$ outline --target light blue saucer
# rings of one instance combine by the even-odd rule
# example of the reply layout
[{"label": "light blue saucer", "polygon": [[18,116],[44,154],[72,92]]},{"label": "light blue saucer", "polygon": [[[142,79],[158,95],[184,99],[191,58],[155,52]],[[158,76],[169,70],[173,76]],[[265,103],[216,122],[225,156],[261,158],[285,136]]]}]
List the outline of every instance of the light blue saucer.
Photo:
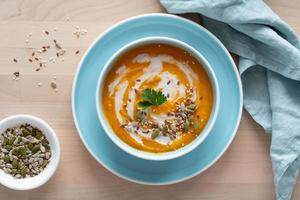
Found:
[{"label": "light blue saucer", "polygon": [[[89,152],[93,155],[95,159],[111,172],[125,179],[138,183],[156,185],[170,184],[186,180],[200,173],[205,170],[218,160],[228,147],[235,135],[241,117],[242,107],[242,93],[239,75],[233,62],[229,54],[222,44],[210,33],[199,25],[182,18],[166,14],[149,14],[128,19],[114,26],[99,37],[89,48],[81,61],[74,81],[72,101],[73,116],[77,129],[82,140]],[[134,40],[141,38],[151,36],[163,36],[178,39],[190,45],[200,52],[208,61],[214,70],[220,87],[220,104],[219,113],[214,127],[211,133],[201,145],[185,156],[175,159],[167,161],[152,161],[140,159],[132,156],[124,152],[120,149],[107,137],[98,120],[96,112],[95,101],[96,85],[98,77],[102,68],[111,55],[124,45]]]}]

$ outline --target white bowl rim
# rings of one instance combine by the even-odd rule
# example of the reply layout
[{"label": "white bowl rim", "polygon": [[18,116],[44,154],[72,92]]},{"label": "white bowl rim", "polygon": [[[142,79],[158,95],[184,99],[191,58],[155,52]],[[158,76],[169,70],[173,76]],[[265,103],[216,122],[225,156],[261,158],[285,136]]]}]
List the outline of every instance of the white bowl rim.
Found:
[{"label": "white bowl rim", "polygon": [[[157,161],[174,159],[183,156],[191,151],[201,144],[210,133],[215,122],[218,114],[219,106],[219,88],[218,83],[216,77],[212,68],[208,62],[202,54],[189,45],[179,40],[167,37],[155,36],[153,37],[147,37],[138,39],[128,43],[122,47],[116,52],[111,56],[102,69],[97,82],[96,95],[96,103],[97,115],[100,122],[105,132],[114,143],[120,148],[124,151],[132,155],[143,159]],[[111,69],[114,62],[127,51],[133,48],[147,44],[152,44],[155,43],[159,43],[168,44],[183,49],[191,54],[202,64],[203,68],[208,76],[209,77],[213,92],[213,105],[211,113],[208,121],[204,128],[198,136],[192,142],[185,146],[177,150],[168,152],[160,153],[155,153],[147,152],[140,150],[134,148],[127,144],[118,137],[114,132],[110,126],[104,113],[102,107],[102,93],[104,81],[107,74]]]},{"label": "white bowl rim", "polygon": [[[237,67],[229,52],[217,37],[203,27],[196,23],[192,21],[179,16],[174,15],[165,13],[150,13],[146,14],[142,14],[130,17],[120,21],[111,26],[103,32],[99,34],[89,46],[82,57],[78,64],[74,79],[73,80],[71,100],[72,104],[72,113],[76,129],[80,138],[88,152],[90,153],[92,157],[106,169],[113,174],[125,180],[135,183],[145,185],[157,185],[155,186],[164,185],[169,185],[174,184],[188,180],[200,174],[209,168],[216,163],[219,159],[226,151],[232,142],[237,132],[240,122],[242,114],[243,99],[242,86],[241,81]],[[230,64],[234,66],[234,73],[237,79],[240,97],[239,95],[239,111],[236,124],[228,141],[221,152],[208,164],[203,168],[189,175],[182,178],[170,181],[160,182],[157,183],[146,181],[137,180],[122,174],[115,169],[111,169],[107,163],[99,158],[91,149],[88,144],[83,135],[76,115],[75,102],[76,87],[81,69],[81,67],[87,56],[99,40],[105,35],[117,27],[128,22],[141,18],[146,17],[168,17],[183,21],[192,25],[197,26],[203,31],[211,37],[222,49],[228,58],[230,62]]]},{"label": "white bowl rim", "polygon": [[50,143],[51,151],[52,156],[49,163],[44,170],[39,174],[33,177],[26,178],[22,179],[17,179],[10,175],[0,170],[0,184],[8,188],[15,190],[29,190],[37,188],[43,185],[52,177],[56,170],[58,166],[60,159],[60,144],[58,138],[53,130],[48,123],[41,119],[37,117],[31,115],[23,114],[16,114],[18,115],[13,115],[5,118],[0,121],[0,135],[8,128],[12,127],[12,126],[24,123],[28,123],[40,129],[46,136]]}]

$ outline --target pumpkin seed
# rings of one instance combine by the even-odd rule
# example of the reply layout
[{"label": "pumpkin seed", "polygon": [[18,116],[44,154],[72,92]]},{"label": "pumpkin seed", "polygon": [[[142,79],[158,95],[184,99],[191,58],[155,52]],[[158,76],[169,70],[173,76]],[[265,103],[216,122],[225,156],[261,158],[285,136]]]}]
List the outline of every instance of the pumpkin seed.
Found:
[{"label": "pumpkin seed", "polygon": [[193,124],[193,115],[190,115],[188,118],[189,123],[192,124]]},{"label": "pumpkin seed", "polygon": [[21,156],[26,156],[27,152],[25,147],[20,147],[18,150],[18,154]]},{"label": "pumpkin seed", "polygon": [[4,137],[4,143],[3,141],[4,145],[8,145],[9,141],[8,138]]},{"label": "pumpkin seed", "polygon": [[35,146],[31,143],[30,142],[27,146],[30,151],[32,151],[32,150],[34,147]]},{"label": "pumpkin seed", "polygon": [[194,123],[194,128],[195,130],[199,130],[199,124],[198,123]]},{"label": "pumpkin seed", "polygon": [[7,163],[11,161],[10,160],[9,156],[5,156],[3,160],[5,160],[3,161]]},{"label": "pumpkin seed", "polygon": [[40,149],[40,146],[38,145],[34,145],[33,149],[32,147],[32,152],[33,154],[37,153]]},{"label": "pumpkin seed", "polygon": [[31,135],[31,134],[28,130],[24,129],[22,131],[23,136],[25,137],[29,135]]},{"label": "pumpkin seed", "polygon": [[34,138],[36,135],[37,130],[35,128],[34,127],[31,132],[31,134]]},{"label": "pumpkin seed", "polygon": [[153,131],[151,135],[151,138],[154,139],[159,136],[160,131],[156,129],[156,130]]},{"label": "pumpkin seed", "polygon": [[27,174],[25,167],[24,169],[23,167],[20,171],[21,176],[24,178]]},{"label": "pumpkin seed", "polygon": [[12,169],[11,173],[14,175],[17,173],[17,169]]},{"label": "pumpkin seed", "polygon": [[43,169],[49,162],[48,160],[44,160],[42,165]]},{"label": "pumpkin seed", "polygon": [[136,115],[136,119],[137,121],[141,121],[143,118],[143,111],[139,110],[140,111],[137,111]]},{"label": "pumpkin seed", "polygon": [[21,143],[22,139],[23,138],[19,137],[18,136],[17,143]]},{"label": "pumpkin seed", "polygon": [[164,126],[162,129],[163,136],[164,135],[166,135],[168,130],[167,126]]},{"label": "pumpkin seed", "polygon": [[186,107],[186,108],[190,110],[194,110],[193,111],[196,109],[196,105],[195,104],[191,104]]},{"label": "pumpkin seed", "polygon": [[184,132],[188,132],[189,130],[189,124],[188,120],[187,120],[184,125]]},{"label": "pumpkin seed", "polygon": [[16,137],[14,135],[11,139],[10,137],[8,144],[11,145],[13,144],[16,139]]},{"label": "pumpkin seed", "polygon": [[36,133],[35,138],[37,139],[41,139],[43,136],[42,132],[38,130],[36,130]]},{"label": "pumpkin seed", "polygon": [[12,166],[15,170],[16,169],[19,167],[19,162],[17,160],[13,160],[12,162]]}]

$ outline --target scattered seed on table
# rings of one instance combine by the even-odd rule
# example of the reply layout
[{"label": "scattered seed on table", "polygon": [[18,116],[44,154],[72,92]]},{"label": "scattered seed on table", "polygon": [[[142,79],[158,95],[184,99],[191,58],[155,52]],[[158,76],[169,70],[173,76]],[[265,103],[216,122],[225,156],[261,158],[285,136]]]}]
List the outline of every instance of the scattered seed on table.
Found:
[{"label": "scattered seed on table", "polygon": [[49,35],[49,32],[47,31],[45,31],[45,34]]},{"label": "scattered seed on table", "polygon": [[18,61],[15,57],[13,60],[16,64]]},{"label": "scattered seed on table", "polygon": [[56,41],[55,45],[57,49],[62,49],[62,48]]},{"label": "scattered seed on table", "polygon": [[75,54],[79,54],[80,51],[78,49],[75,53]]},{"label": "scattered seed on table", "polygon": [[57,84],[53,81],[51,82],[51,86],[54,90],[55,89],[57,88]]},{"label": "scattered seed on table", "polygon": [[20,76],[20,72],[15,72],[12,74],[16,77],[19,77]]},{"label": "scattered seed on table", "polygon": [[62,49],[61,50],[60,49],[58,53],[60,54],[58,55],[63,55],[67,52],[66,51]]}]

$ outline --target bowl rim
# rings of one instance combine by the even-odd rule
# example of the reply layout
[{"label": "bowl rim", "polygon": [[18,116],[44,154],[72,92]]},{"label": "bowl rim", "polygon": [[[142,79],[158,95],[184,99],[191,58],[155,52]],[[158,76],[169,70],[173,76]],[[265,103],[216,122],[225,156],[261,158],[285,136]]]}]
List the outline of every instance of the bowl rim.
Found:
[{"label": "bowl rim", "polygon": [[61,154],[60,143],[58,138],[56,134],[49,124],[40,118],[31,115],[23,114],[19,114],[13,115],[7,117],[0,120],[0,136],[4,130],[13,126],[24,123],[28,123],[42,130],[46,136],[50,143],[51,147],[51,160],[45,169],[40,173],[36,176],[22,179],[17,179],[6,173],[0,170],[0,184],[8,188],[15,190],[29,190],[37,188],[45,184],[54,174],[58,166],[60,159]]},{"label": "bowl rim", "polygon": [[[97,116],[107,136],[121,149],[129,154],[142,159],[157,161],[161,161],[174,159],[185,155],[190,152],[198,146],[204,141],[211,131],[218,115],[220,98],[218,82],[213,69],[203,55],[198,51],[186,43],[176,39],[168,37],[156,36],[151,37],[146,37],[135,40],[130,42],[126,44],[117,51],[110,57],[101,70],[100,74],[97,81],[96,92],[96,104]],[[107,74],[111,69],[115,61],[126,52],[134,48],[147,44],[154,44],[157,43],[161,43],[166,44],[180,48],[190,53],[200,62],[208,77],[210,81],[212,87],[213,97],[213,104],[209,119],[205,126],[201,131],[199,135],[193,141],[181,148],[174,151],[159,153],[155,153],[139,150],[129,145],[122,140],[115,134],[110,125],[107,118],[104,113],[103,109],[102,98],[103,87]]]}]

